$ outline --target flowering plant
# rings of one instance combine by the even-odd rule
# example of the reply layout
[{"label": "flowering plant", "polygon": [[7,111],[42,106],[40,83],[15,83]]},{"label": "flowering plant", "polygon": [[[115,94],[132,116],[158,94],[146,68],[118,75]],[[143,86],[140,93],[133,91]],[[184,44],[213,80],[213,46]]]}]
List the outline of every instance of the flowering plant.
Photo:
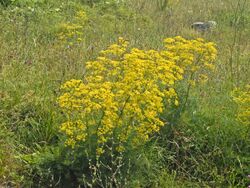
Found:
[{"label": "flowering plant", "polygon": [[242,89],[238,88],[236,88],[233,92],[233,100],[237,103],[238,107],[238,109],[237,120],[242,123],[246,125],[250,125],[250,85],[246,85],[246,87]]},{"label": "flowering plant", "polygon": [[[59,104],[66,114],[67,121],[61,125],[61,131],[65,133],[67,137],[65,144],[73,148],[82,144],[87,143],[95,147],[98,157],[105,152],[105,146],[112,141],[112,145],[118,152],[122,152],[128,147],[136,147],[146,142],[152,134],[157,132],[167,123],[162,121],[159,116],[165,108],[167,104],[173,103],[178,106],[178,99],[175,87],[176,82],[182,80],[189,71],[197,72],[199,68],[192,70],[200,64],[208,67],[212,66],[211,61],[214,60],[216,51],[212,43],[205,43],[202,39],[188,41],[180,37],[165,39],[166,49],[160,51],[152,50],[128,49],[128,42],[122,38],[119,38],[118,43],[110,46],[105,50],[100,52],[100,54],[96,61],[86,62],[86,74],[82,80],[77,80],[73,79],[63,84],[61,88],[63,92],[58,99]],[[199,57],[199,61],[195,61]]]},{"label": "flowering plant", "polygon": [[71,46],[75,44],[80,44],[82,41],[84,37],[84,35],[83,30],[86,24],[86,22],[88,19],[86,13],[82,10],[80,10],[76,12],[76,14],[71,22],[63,23],[62,22],[59,26],[59,31],[60,31],[57,36],[60,41],[64,44]]}]

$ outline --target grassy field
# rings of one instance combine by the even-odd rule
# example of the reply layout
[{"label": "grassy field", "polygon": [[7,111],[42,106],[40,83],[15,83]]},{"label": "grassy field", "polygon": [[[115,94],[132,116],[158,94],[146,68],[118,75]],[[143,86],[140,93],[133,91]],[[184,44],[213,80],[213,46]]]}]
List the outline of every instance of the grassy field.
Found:
[{"label": "grassy field", "polygon": [[[250,2],[246,0],[118,0],[74,0],[70,1],[48,0],[0,0],[0,151],[0,187],[162,187],[236,187],[243,188],[250,184],[250,113],[250,78]],[[205,72],[207,80],[195,84],[184,75],[184,81],[166,87],[173,87],[177,93],[179,106],[164,104],[163,112],[158,113],[157,108],[152,105],[164,124],[159,131],[155,126],[147,136],[147,141],[139,140],[140,145],[134,146],[131,140],[124,141],[124,148],[116,151],[113,146],[115,132],[108,136],[108,141],[102,145],[108,149],[100,156],[98,133],[88,133],[89,139],[82,139],[79,146],[73,148],[66,144],[69,134],[61,128],[66,119],[79,118],[81,114],[73,110],[65,112],[62,108],[59,98],[64,94],[61,86],[67,81],[73,79],[83,80],[89,77],[87,62],[101,61],[99,53],[117,42],[118,38],[122,37],[129,42],[128,50],[135,48],[141,49],[145,55],[151,49],[161,53],[164,48],[164,39],[180,36],[188,40],[202,38],[206,41],[215,43],[218,54],[213,64],[213,71],[208,71],[201,65],[200,70]],[[192,29],[191,24],[197,21],[208,21],[213,20],[217,22],[216,28],[203,32]],[[94,81],[93,90],[88,90],[87,97],[93,91],[99,91]],[[139,126],[144,122],[131,120],[131,124]],[[126,63],[125,56],[115,61]],[[98,92],[107,100],[110,95]],[[119,112],[122,118],[123,107]],[[134,113],[131,109],[127,114]],[[176,55],[182,52],[178,49]],[[99,113],[95,118],[101,118]]]}]

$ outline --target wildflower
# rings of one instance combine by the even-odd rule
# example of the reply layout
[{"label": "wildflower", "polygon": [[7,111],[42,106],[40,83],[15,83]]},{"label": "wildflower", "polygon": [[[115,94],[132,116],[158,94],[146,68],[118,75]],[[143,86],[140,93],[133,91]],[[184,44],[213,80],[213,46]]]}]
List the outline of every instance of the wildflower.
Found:
[{"label": "wildflower", "polygon": [[246,85],[243,89],[237,88],[233,91],[232,96],[233,94],[233,99],[236,103],[238,105],[238,109],[237,120],[242,123],[246,125],[250,125],[250,85]]},{"label": "wildflower", "polygon": [[[73,148],[89,139],[96,138],[95,149],[98,156],[102,155],[105,151],[104,145],[109,143],[112,137],[112,142],[115,142],[115,147],[118,152],[126,151],[126,147],[136,147],[148,141],[151,135],[159,131],[166,123],[161,120],[159,116],[165,109],[166,102],[173,103],[177,106],[179,105],[178,96],[175,89],[175,84],[185,78],[186,74],[199,72],[201,68],[205,68],[205,63],[210,63],[212,55],[206,45],[204,41],[198,40],[187,40],[179,36],[174,38],[165,39],[166,49],[160,51],[152,50],[128,49],[129,42],[120,37],[117,43],[111,45],[105,50],[101,51],[97,59],[86,63],[86,73],[83,80],[79,80],[73,79],[66,82],[61,86],[62,94],[58,98],[58,102],[66,115],[67,121],[61,125],[60,129],[67,137],[65,144]],[[190,79],[189,82],[195,85],[195,80]],[[197,60],[198,56],[202,59]]]},{"label": "wildflower", "polygon": [[62,43],[67,45],[72,46],[75,44],[80,44],[83,40],[84,34],[83,36],[83,31],[85,24],[86,26],[87,17],[85,12],[81,10],[77,12],[76,13],[76,14],[73,20],[73,21],[67,23],[63,23],[59,25],[60,32],[57,34],[58,38]]},{"label": "wildflower", "polygon": [[213,42],[208,42],[206,43],[204,39],[200,38],[198,38],[194,40],[187,40],[179,36],[176,37],[174,37],[171,41],[171,38],[164,41],[165,43],[165,47],[167,52],[172,54],[176,59],[175,60],[177,65],[185,71],[184,76],[193,79],[189,82],[194,86],[196,81],[197,83],[200,79],[194,79],[200,76],[198,75],[204,74],[202,75],[206,76],[205,72],[212,70],[213,71],[214,70],[214,66],[213,62],[214,62],[217,56],[217,51]]}]

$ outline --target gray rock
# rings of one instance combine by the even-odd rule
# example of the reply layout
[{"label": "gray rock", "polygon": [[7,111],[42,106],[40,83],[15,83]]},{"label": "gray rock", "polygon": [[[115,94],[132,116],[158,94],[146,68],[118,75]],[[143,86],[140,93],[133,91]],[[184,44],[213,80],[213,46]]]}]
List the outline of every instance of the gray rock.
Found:
[{"label": "gray rock", "polygon": [[215,28],[216,28],[217,23],[214,21],[208,21],[206,22],[194,22],[191,26],[192,28],[198,31],[204,31],[202,32],[207,31],[214,29]]}]

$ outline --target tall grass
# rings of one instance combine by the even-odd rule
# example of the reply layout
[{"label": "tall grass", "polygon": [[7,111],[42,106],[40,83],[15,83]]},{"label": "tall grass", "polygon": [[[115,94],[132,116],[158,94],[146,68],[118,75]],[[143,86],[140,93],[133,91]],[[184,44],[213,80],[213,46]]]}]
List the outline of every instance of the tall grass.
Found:
[{"label": "tall grass", "polygon": [[[190,90],[185,110],[177,116],[175,110],[170,114],[165,114],[164,118],[172,121],[168,125],[137,153],[128,153],[129,157],[132,159],[128,187],[246,187],[249,182],[246,176],[250,173],[249,165],[250,161],[249,154],[250,138],[249,125],[243,125],[236,120],[237,106],[233,101],[231,94],[235,86],[241,87],[249,83],[250,67],[250,2],[243,0],[207,0],[151,1],[147,0],[129,1],[81,1],[17,1],[12,5],[0,7],[0,122],[0,183],[5,186],[48,187],[64,187],[72,187],[76,186],[73,180],[80,177],[80,170],[87,171],[83,165],[79,171],[79,166],[85,163],[74,163],[70,160],[75,157],[68,153],[67,149],[60,146],[62,135],[57,131],[62,119],[56,99],[60,93],[59,89],[61,84],[72,78],[79,79],[83,78],[85,62],[95,59],[99,52],[111,44],[121,35],[130,41],[132,47],[136,47],[144,49],[162,49],[162,39],[179,35],[190,39],[200,37],[216,43],[219,52],[215,72],[211,73],[207,82]],[[84,30],[84,39],[81,45],[70,46],[62,45],[58,42],[57,35],[61,23],[72,22],[75,12],[80,9],[84,10],[88,16],[88,20]],[[196,32],[189,27],[195,21],[215,20],[219,25],[214,31],[203,33]]]}]

